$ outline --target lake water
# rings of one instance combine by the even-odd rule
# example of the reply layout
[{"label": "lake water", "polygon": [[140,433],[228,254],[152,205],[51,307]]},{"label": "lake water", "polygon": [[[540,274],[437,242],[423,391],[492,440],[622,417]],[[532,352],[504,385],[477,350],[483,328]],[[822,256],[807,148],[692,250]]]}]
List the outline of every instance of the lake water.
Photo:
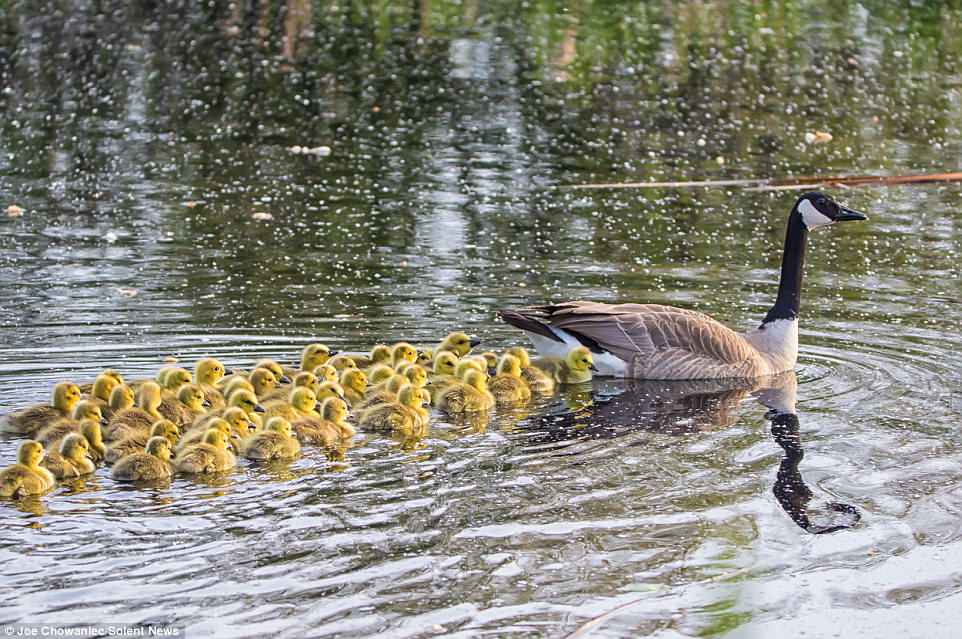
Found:
[{"label": "lake water", "polygon": [[[171,354],[188,363],[205,354],[242,366],[263,355],[290,360],[311,340],[350,350],[400,338],[427,344],[460,327],[498,349],[523,339],[494,315],[499,307],[563,299],[660,302],[698,309],[742,330],[758,324],[774,297],[786,216],[798,192],[731,188],[575,190],[566,185],[602,182],[937,172],[956,169],[962,156],[962,16],[957,9],[879,3],[662,3],[650,6],[430,2],[398,7],[295,1],[160,9],[154,3],[0,2],[0,205],[23,207],[22,217],[0,216],[0,413],[43,400],[59,379],[87,380],[109,365],[131,377],[151,373]],[[961,188],[951,185],[826,190],[871,219],[813,234],[806,268],[799,367],[772,391],[726,385],[597,382],[469,429],[434,416],[430,435],[415,445],[364,435],[339,463],[312,450],[290,465],[251,466],[206,482],[179,478],[163,489],[136,489],[113,482],[105,470],[39,499],[0,503],[0,622],[175,624],[192,636],[403,637],[954,636],[962,615]],[[798,425],[769,422],[767,406],[797,394]],[[18,440],[3,436],[0,461],[12,462]]]}]

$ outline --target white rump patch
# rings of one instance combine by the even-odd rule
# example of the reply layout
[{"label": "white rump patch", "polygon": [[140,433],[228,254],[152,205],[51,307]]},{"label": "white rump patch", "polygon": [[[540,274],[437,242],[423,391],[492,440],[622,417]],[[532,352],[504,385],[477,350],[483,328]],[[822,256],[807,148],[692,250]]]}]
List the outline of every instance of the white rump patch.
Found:
[{"label": "white rump patch", "polygon": [[806,198],[798,205],[798,209],[802,217],[802,221],[808,229],[812,229],[827,225],[832,224],[833,220],[822,213]]},{"label": "white rump patch", "polygon": [[[551,329],[564,343],[559,342],[531,332],[524,331],[533,344],[540,355],[563,359],[571,349],[583,345],[573,336],[562,329],[553,328]],[[613,377],[624,377],[627,368],[626,363],[619,358],[609,353],[598,354],[592,353],[594,366],[599,370],[594,375]]]}]

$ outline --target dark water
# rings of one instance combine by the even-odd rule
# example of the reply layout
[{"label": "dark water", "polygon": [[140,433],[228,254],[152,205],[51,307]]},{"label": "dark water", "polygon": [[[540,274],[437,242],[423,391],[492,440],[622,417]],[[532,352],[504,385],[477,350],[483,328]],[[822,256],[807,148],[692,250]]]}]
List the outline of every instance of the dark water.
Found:
[{"label": "dark water", "polygon": [[[664,302],[704,311],[740,329],[756,325],[773,299],[785,218],[796,192],[733,189],[571,190],[562,185],[596,182],[930,172],[957,169],[962,151],[962,13],[950,4],[894,7],[878,2],[588,4],[422,3],[402,7],[353,3],[179,3],[0,2],[0,204],[23,207],[22,218],[0,217],[0,413],[42,399],[55,379],[87,379],[109,364],[132,376],[154,371],[169,354],[188,362],[206,353],[240,365],[264,354],[289,359],[309,340],[347,349],[400,338],[429,343],[451,328],[465,328],[501,348],[520,336],[494,318],[497,307],[559,298]],[[962,195],[957,184],[921,188],[828,190],[872,220],[817,233],[809,247],[797,383],[798,428],[768,421],[766,403],[791,399],[794,377],[776,389],[597,383],[470,430],[437,419],[419,448],[362,436],[340,465],[312,452],[290,466],[243,466],[227,477],[205,482],[176,479],[168,489],[135,490],[112,483],[105,472],[39,500],[0,504],[0,621],[178,623],[197,636],[594,636],[952,636],[962,602],[962,500],[960,244]],[[17,441],[2,439],[0,460],[12,459]],[[832,133],[831,143],[806,143],[815,131]],[[326,146],[331,155],[294,152]]]}]

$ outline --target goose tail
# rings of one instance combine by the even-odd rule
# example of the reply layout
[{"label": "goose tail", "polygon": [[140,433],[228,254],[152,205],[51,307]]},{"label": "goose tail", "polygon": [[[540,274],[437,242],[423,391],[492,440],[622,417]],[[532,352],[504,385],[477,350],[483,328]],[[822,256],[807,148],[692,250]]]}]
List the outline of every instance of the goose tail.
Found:
[{"label": "goose tail", "polygon": [[542,336],[557,342],[565,342],[547,323],[538,316],[545,314],[536,307],[521,309],[500,309],[498,312],[499,317],[506,323],[529,333]]}]

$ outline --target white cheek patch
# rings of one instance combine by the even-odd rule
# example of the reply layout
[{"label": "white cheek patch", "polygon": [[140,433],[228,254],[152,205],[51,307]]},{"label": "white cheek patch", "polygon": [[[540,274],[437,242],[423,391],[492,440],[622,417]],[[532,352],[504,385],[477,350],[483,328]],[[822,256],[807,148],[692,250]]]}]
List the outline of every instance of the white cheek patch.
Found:
[{"label": "white cheek patch", "polygon": [[805,199],[799,204],[798,209],[801,215],[804,225],[809,229],[813,229],[822,226],[832,224],[833,220],[820,212],[809,200]]}]

